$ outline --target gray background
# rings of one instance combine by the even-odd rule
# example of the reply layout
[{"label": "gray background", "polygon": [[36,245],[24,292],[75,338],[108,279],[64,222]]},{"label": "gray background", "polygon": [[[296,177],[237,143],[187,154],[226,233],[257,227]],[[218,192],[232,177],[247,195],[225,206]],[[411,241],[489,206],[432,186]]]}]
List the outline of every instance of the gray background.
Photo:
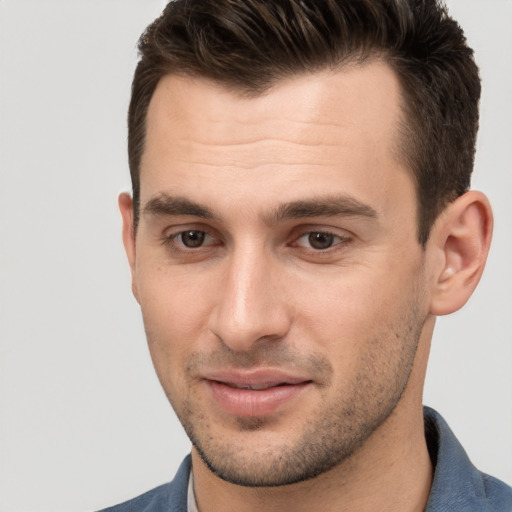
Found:
[{"label": "gray background", "polygon": [[[163,0],[4,0],[0,2],[0,508],[1,512],[85,511],[116,503],[170,479],[190,446],[161,391],[150,362],[138,308],[130,292],[129,273],[121,242],[116,196],[130,187],[125,152],[125,119],[131,76],[136,61],[135,42],[146,24],[161,11]],[[446,417],[476,464],[484,470],[512,483],[512,171],[512,2],[507,0],[451,0],[448,5],[465,30],[481,67],[484,84],[481,128],[474,186],[486,192],[494,205],[496,226],[493,249],[480,288],[463,311],[438,321],[425,393],[425,403],[434,406]]]}]

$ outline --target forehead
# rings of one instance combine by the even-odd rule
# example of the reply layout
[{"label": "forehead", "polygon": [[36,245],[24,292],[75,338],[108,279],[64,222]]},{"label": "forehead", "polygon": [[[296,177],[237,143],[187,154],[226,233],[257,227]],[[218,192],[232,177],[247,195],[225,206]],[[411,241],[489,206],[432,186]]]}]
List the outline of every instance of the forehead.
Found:
[{"label": "forehead", "polygon": [[341,180],[340,186],[351,193],[382,192],[391,187],[397,177],[403,179],[404,170],[398,156],[397,134],[402,113],[400,107],[401,96],[399,82],[394,72],[384,63],[375,61],[364,66],[351,65],[336,71],[324,71],[283,80],[261,95],[249,97],[202,78],[169,75],[163,78],[157,86],[148,110],[145,149],[141,164],[141,202],[160,192],[196,194],[210,186],[229,188],[233,193],[271,196],[273,188],[292,197],[325,185],[329,180],[334,184]]},{"label": "forehead", "polygon": [[[400,87],[395,72],[382,61],[373,61],[365,65],[349,64],[339,70],[326,70],[308,75],[298,75],[279,81],[263,93],[256,95],[248,95],[204,78],[173,75],[167,75],[161,79],[150,102],[147,119],[148,132],[154,127],[173,129],[169,122],[181,122],[180,135],[187,136],[183,129],[196,130],[207,127],[207,123],[214,123],[216,130],[210,137],[212,141],[221,140],[225,134],[243,141],[246,136],[254,136],[258,128],[278,128],[277,121],[288,122],[331,124],[331,128],[338,130],[344,128],[363,130],[370,127],[373,136],[379,132],[388,132],[400,115]],[[222,131],[231,128],[231,123],[238,123],[240,130],[235,133]],[[269,119],[273,123],[272,127],[264,125]]]}]

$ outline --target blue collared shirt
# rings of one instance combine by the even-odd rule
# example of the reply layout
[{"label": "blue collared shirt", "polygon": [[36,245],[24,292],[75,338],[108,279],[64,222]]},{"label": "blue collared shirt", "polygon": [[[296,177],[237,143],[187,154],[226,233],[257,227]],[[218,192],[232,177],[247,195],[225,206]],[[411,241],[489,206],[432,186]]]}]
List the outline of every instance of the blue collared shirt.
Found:
[{"label": "blue collared shirt", "polygon": [[[433,483],[425,512],[512,512],[512,488],[495,478],[481,472],[474,467],[461,445],[442,417],[431,408],[425,407],[424,412],[426,439],[434,469]],[[181,465],[173,481],[158,487],[138,497],[119,505],[105,509],[99,512],[187,512],[187,497],[191,463],[190,456],[187,456]]]},{"label": "blue collared shirt", "polygon": [[426,512],[512,512],[512,488],[497,479],[477,470],[445,421],[437,412],[430,408],[424,407],[425,432],[430,455],[434,468],[434,475],[432,487],[427,505]]}]

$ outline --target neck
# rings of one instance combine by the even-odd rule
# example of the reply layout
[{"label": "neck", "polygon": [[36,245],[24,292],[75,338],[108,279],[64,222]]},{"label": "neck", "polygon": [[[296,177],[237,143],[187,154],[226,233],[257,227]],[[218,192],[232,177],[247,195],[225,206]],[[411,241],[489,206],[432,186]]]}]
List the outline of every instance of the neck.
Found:
[{"label": "neck", "polygon": [[404,429],[404,418],[399,418],[402,414],[400,403],[391,416],[354,455],[335,468],[311,480],[287,486],[258,488],[243,487],[226,482],[214,475],[205,465],[194,449],[192,455],[196,498],[200,512],[252,512],[264,510],[270,512],[323,510],[327,512],[342,510],[348,512],[364,510],[368,512],[384,512],[388,511],[423,512],[427,502],[432,480],[432,469],[424,435],[422,410],[420,406],[414,415],[409,414]]}]

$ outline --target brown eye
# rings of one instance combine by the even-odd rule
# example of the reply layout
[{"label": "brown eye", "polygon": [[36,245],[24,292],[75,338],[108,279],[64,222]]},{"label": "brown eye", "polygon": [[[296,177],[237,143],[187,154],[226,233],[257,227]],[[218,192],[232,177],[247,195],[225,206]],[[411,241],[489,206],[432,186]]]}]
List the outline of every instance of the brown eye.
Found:
[{"label": "brown eye", "polygon": [[329,233],[317,232],[309,233],[308,238],[309,245],[313,248],[319,250],[328,249],[333,245],[335,240],[335,236]]},{"label": "brown eye", "polygon": [[195,248],[199,247],[203,245],[205,239],[205,235],[206,235],[204,231],[194,230],[185,231],[179,234],[179,238],[182,244],[186,247],[191,248]]}]

